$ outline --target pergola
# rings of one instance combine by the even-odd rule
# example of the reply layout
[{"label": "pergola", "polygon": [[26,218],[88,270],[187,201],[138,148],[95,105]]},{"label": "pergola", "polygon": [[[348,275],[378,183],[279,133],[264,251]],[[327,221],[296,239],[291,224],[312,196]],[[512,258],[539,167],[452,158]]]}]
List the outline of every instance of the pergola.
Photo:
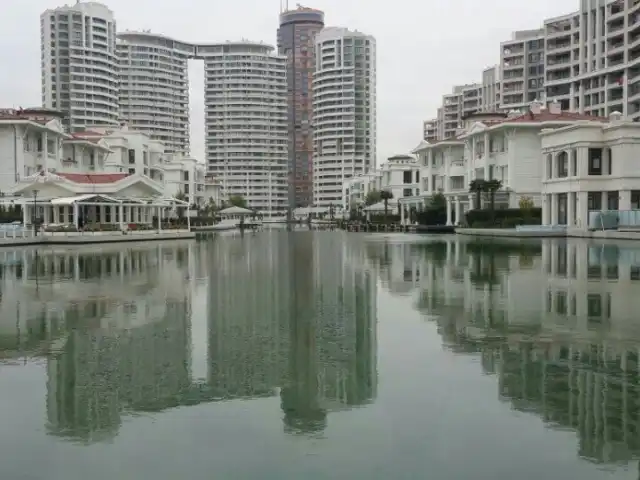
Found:
[{"label": "pergola", "polygon": [[[142,223],[151,224],[153,220],[154,209],[158,219],[158,229],[161,229],[163,214],[167,209],[188,208],[188,202],[171,197],[123,198],[99,194],[84,194],[73,196],[38,200],[35,196],[33,200],[23,197],[23,218],[24,224],[30,223],[30,219],[35,215],[35,210],[42,209],[44,224],[72,224],[78,229],[81,220],[89,219],[94,222],[103,223],[119,224],[122,229],[127,223]],[[190,228],[189,216],[187,214],[187,227]]]}]

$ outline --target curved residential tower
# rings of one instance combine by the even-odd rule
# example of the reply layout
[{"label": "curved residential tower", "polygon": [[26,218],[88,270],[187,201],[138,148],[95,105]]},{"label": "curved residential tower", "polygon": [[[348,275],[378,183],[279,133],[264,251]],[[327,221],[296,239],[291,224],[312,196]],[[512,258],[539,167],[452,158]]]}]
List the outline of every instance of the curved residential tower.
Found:
[{"label": "curved residential tower", "polygon": [[280,16],[280,24],[277,34],[278,52],[287,57],[287,83],[288,113],[287,124],[289,140],[288,145],[289,169],[289,200],[291,208],[313,204],[313,163],[312,100],[311,96],[313,72],[315,68],[314,53],[314,36],[324,27],[324,12],[313,9],[300,7],[294,10],[284,11]]},{"label": "curved residential tower", "polygon": [[314,200],[316,207],[342,204],[342,186],[346,180],[375,167],[376,147],[376,40],[371,36],[344,28],[332,27],[321,31],[315,38],[315,71],[313,80],[314,142],[313,178]]},{"label": "curved residential tower", "polygon": [[155,140],[162,141],[168,153],[189,153],[189,96],[188,61],[194,54],[194,46],[167,37],[146,32],[125,32],[117,34],[117,51],[120,83],[119,88],[120,119],[131,128],[149,135]]},{"label": "curved residential tower", "polygon": [[95,125],[118,126],[118,81],[116,55],[116,24],[113,12],[103,5],[95,2],[80,2],[72,6],[65,6],[45,11],[41,16],[41,42],[42,98],[43,106],[64,112],[66,116],[63,122],[71,132]]}]

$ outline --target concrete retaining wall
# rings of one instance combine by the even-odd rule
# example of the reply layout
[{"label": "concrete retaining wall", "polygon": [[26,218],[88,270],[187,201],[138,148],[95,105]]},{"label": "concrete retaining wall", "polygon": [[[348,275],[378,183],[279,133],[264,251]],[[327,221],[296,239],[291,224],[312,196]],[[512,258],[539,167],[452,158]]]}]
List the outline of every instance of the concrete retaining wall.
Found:
[{"label": "concrete retaining wall", "polygon": [[482,237],[519,238],[582,238],[593,239],[616,240],[640,240],[640,232],[609,230],[604,230],[588,231],[576,229],[571,229],[564,231],[517,231],[514,229],[488,229],[456,228],[456,234]]},{"label": "concrete retaining wall", "polygon": [[137,232],[134,234],[123,234],[119,232],[110,233],[102,232],[98,235],[90,234],[66,235],[51,235],[46,233],[35,237],[21,238],[6,238],[0,239],[0,247],[9,247],[39,245],[74,245],[105,243],[139,242],[148,241],[187,239],[195,239],[197,235],[193,232],[183,231],[163,231],[162,233],[152,232]]}]

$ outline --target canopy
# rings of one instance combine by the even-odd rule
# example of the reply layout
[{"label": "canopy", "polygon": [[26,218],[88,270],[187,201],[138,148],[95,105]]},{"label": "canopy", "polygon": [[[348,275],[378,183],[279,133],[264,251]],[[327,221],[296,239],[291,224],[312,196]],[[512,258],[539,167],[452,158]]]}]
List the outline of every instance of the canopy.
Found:
[{"label": "canopy", "polygon": [[[365,207],[364,210],[366,212],[384,212],[385,208],[384,200],[375,204]],[[388,211],[390,211],[395,207],[397,206],[397,201],[393,199],[389,200],[388,201]]]},{"label": "canopy", "polygon": [[253,211],[248,209],[236,206],[231,206],[220,211],[219,213],[223,215],[249,215],[254,213]]}]

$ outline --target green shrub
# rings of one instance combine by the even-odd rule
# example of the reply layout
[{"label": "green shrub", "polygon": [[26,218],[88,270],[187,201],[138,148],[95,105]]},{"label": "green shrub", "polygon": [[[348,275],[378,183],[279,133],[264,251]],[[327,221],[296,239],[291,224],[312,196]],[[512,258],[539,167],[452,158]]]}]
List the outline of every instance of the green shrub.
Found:
[{"label": "green shrub", "polygon": [[497,210],[482,209],[471,210],[466,213],[466,223],[474,228],[514,228],[515,225],[540,225],[542,213],[540,208],[522,209],[516,209],[495,209]]}]

